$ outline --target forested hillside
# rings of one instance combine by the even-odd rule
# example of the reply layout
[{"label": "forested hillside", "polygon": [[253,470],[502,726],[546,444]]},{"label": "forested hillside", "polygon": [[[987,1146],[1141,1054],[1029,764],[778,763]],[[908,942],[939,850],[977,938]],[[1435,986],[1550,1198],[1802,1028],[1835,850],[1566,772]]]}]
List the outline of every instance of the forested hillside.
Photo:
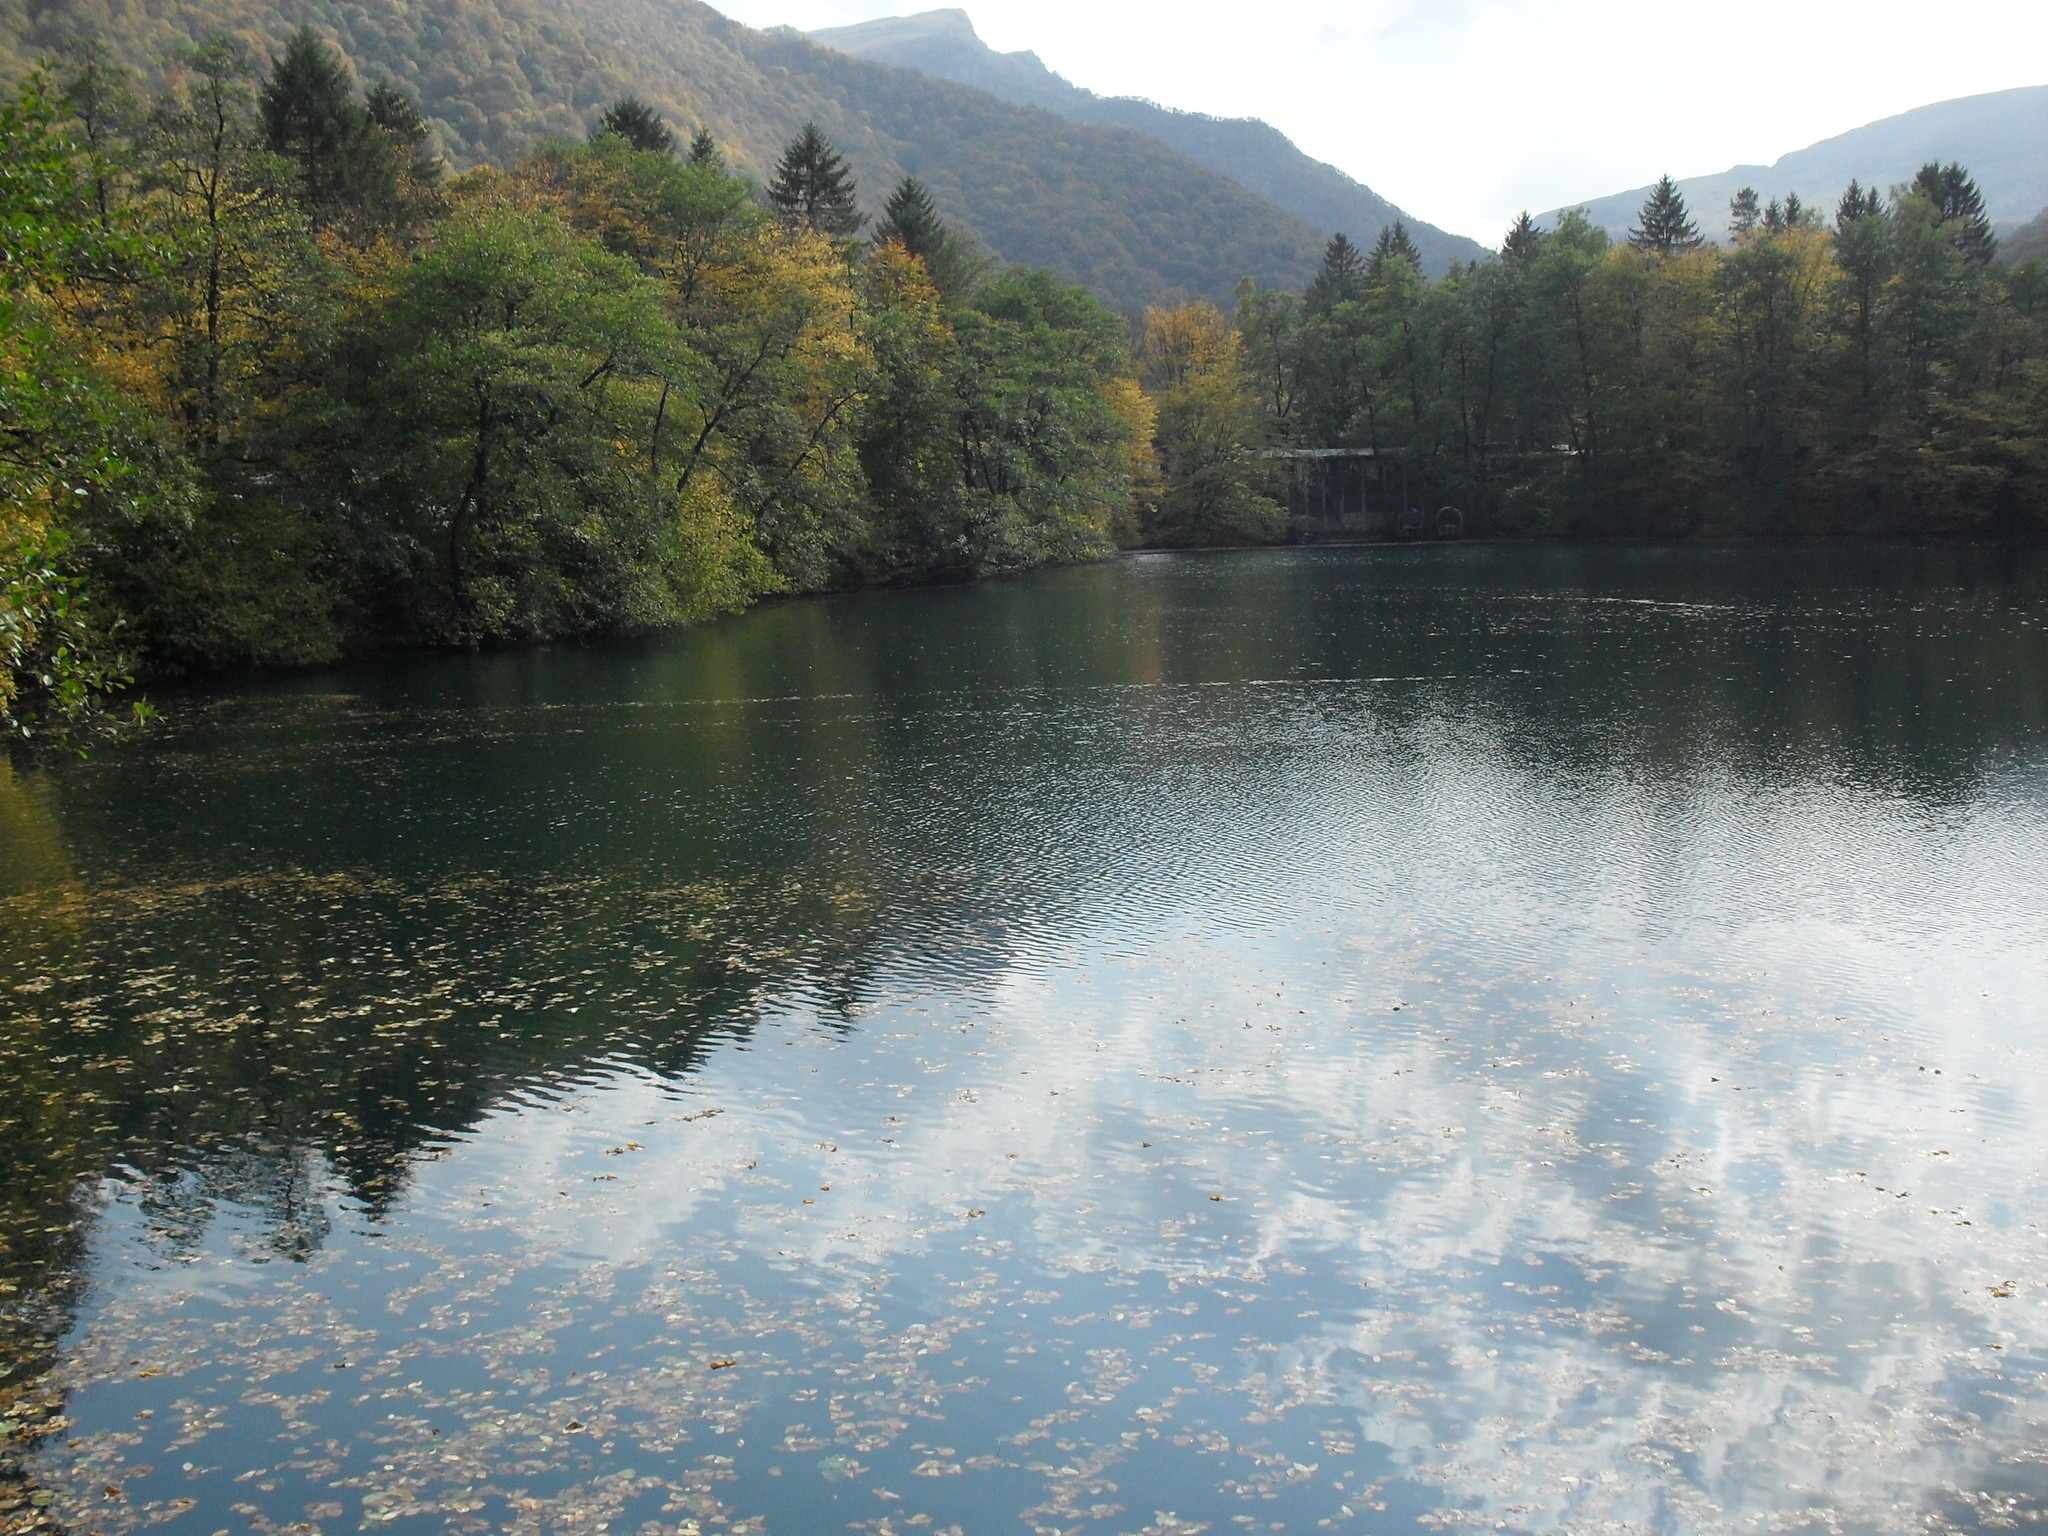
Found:
[{"label": "forested hillside", "polygon": [[1298,283],[1312,271],[1318,233],[1230,180],[1129,129],[1080,125],[945,81],[848,57],[795,36],[744,28],[694,0],[9,0],[0,0],[0,69],[16,82],[34,57],[80,35],[101,37],[117,59],[153,81],[176,51],[223,29],[262,60],[275,54],[295,25],[307,22],[342,52],[364,84],[386,76],[419,102],[436,148],[458,169],[485,162],[507,164],[552,136],[581,137],[605,102],[632,92],[686,129],[709,128],[738,172],[762,178],[785,142],[807,121],[816,121],[841,149],[871,195],[914,173],[928,186],[941,211],[1005,262],[1045,266],[1123,310],[1200,294],[1224,301],[1239,278]]},{"label": "forested hillside", "polygon": [[1175,110],[1133,97],[1104,97],[1071,84],[1028,52],[999,54],[979,38],[966,11],[945,9],[811,32],[812,39],[859,57],[916,69],[928,75],[976,87],[1013,102],[1043,107],[1078,122],[1134,128],[1224,175],[1326,234],[1340,232],[1369,245],[1384,227],[1403,221],[1428,272],[1441,275],[1453,263],[1481,259],[1486,252],[1477,242],[1418,221],[1338,169],[1304,154],[1281,131],[1257,119],[1233,119]]},{"label": "forested hillside", "polygon": [[1433,282],[1394,240],[1367,254],[1333,241],[1322,271],[1303,293],[1246,289],[1232,328],[1204,305],[1153,315],[1142,368],[1157,410],[1156,444],[1165,490],[1146,527],[1154,541],[1196,543],[1279,536],[1292,471],[1294,508],[1318,515],[1332,500],[1323,463],[1274,455],[1298,447],[1360,449],[1368,499],[1383,512],[1456,506],[1471,532],[1513,536],[1888,533],[2040,535],[2048,530],[2048,269],[2038,259],[2003,266],[1981,195],[1963,166],[1928,164],[1891,195],[1851,184],[1823,212],[1777,198],[1737,204],[1728,248],[1705,243],[1681,193],[1667,180],[1635,211],[1635,237],[1621,243],[1577,213],[1549,232],[1523,218],[1494,260]]}]

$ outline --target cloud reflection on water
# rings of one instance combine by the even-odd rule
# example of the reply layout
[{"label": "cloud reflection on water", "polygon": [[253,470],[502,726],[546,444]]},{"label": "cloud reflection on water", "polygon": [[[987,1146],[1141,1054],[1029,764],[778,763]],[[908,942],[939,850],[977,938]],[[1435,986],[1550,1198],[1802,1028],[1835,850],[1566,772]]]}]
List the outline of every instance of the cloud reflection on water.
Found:
[{"label": "cloud reflection on water", "polygon": [[[1990,1521],[1999,1489],[2040,1510],[2048,1064],[2042,1054],[2048,835],[2038,710],[1978,598],[1950,600],[1932,642],[1818,597],[1809,627],[1872,625],[1861,656],[1788,666],[1773,640],[1806,597],[1638,604],[1515,587],[1482,559],[1445,587],[1376,585],[1407,568],[1313,557],[1062,574],[1093,647],[1015,638],[1033,586],[984,589],[953,652],[917,651],[900,606],[763,613],[729,699],[635,704],[675,658],[573,659],[469,734],[456,704],[365,706],[298,747],[148,766],[210,812],[234,806],[247,854],[172,844],[167,859],[255,866],[138,897],[105,968],[172,997],[142,1028],[207,1030],[300,1013],[356,1045],[195,1086],[187,1120],[155,1108],[166,1166],[112,1178],[95,1254],[98,1300],[67,1347],[79,1445],[45,1458],[76,1509],[118,1528],[96,1482],[167,1500],[183,1487],[169,1441],[130,1417],[226,1392],[207,1452],[252,1474],[239,1495],[189,1474],[199,1526],[249,1505],[275,1524],[344,1492],[352,1520],[678,1528],[765,1516],[769,1532],[878,1526],[1183,1531],[1244,1520],[1548,1531],[1920,1530]],[[302,1264],[253,1211],[311,1202],[339,1217]],[[156,814],[79,791],[81,839],[108,864],[109,829]],[[273,1397],[300,1460],[276,1461]],[[152,1198],[192,1230],[168,1247]],[[1974,705],[1923,683],[1974,677]]]}]

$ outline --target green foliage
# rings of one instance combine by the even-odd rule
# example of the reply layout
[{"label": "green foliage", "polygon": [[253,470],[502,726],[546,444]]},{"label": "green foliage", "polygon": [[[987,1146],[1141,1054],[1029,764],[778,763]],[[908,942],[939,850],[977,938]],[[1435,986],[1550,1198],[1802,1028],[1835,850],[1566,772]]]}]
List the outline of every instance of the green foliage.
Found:
[{"label": "green foliage", "polygon": [[553,140],[583,140],[607,104],[631,94],[674,125],[702,125],[734,171],[765,185],[788,141],[810,121],[832,140],[861,184],[878,192],[916,175],[951,226],[1005,263],[1046,266],[1124,312],[1199,296],[1226,303],[1240,276],[1293,287],[1311,276],[1322,236],[1230,179],[1128,128],[1069,122],[939,79],[860,60],[788,35],[743,28],[694,0],[596,0],[567,9],[544,0],[306,0],[41,0],[0,8],[0,87],[20,81],[35,58],[82,34],[99,39],[110,63],[132,69],[153,96],[177,70],[166,61],[224,31],[267,64],[305,23],[366,82],[383,80],[417,106],[428,134],[423,157],[461,171],[489,163],[504,169]]},{"label": "green foliage", "polygon": [[1366,281],[1365,258],[1346,235],[1340,232],[1331,237],[1325,248],[1321,269],[1309,285],[1305,301],[1315,312],[1326,312],[1338,304],[1356,300],[1362,292]]},{"label": "green foliage", "polygon": [[1122,323],[1082,288],[1065,285],[1043,271],[1012,269],[984,284],[955,319],[959,350],[950,369],[957,414],[959,480],[965,505],[967,548],[977,571],[1014,570],[1051,560],[1072,560],[1107,551],[1112,524],[1128,501],[1132,420],[1119,406],[1118,385],[1130,371]]},{"label": "green foliage", "polygon": [[1996,258],[1997,245],[1980,191],[1963,166],[1953,161],[1945,166],[1930,161],[1919,169],[1912,188],[1932,205],[1957,247],[1969,260],[1987,265]]},{"label": "green foliage", "polygon": [[1698,228],[1690,218],[1683,196],[1668,174],[1661,177],[1640,210],[1638,226],[1630,232],[1629,244],[1639,251],[1656,256],[1667,257],[1698,249],[1702,243]]},{"label": "green foliage", "polygon": [[[1405,260],[1372,261],[1354,297],[1320,277],[1302,298],[1248,289],[1238,305],[1243,374],[1262,419],[1241,441],[1372,449],[1383,475],[1374,505],[1387,512],[1396,493],[1383,477],[1406,478],[1412,504],[1458,504],[1479,528],[1505,532],[2010,531],[2048,527],[2048,462],[2041,427],[2048,398],[2048,284],[2032,264],[2004,270],[1989,261],[1970,180],[1960,167],[1936,167],[1889,202],[1853,185],[1843,195],[1832,232],[1795,198],[1772,199],[1728,252],[1696,246],[1676,198],[1652,198],[1632,249],[1612,250],[1602,232],[1574,213],[1547,235],[1518,220],[1497,259],[1429,283]],[[1161,394],[1162,461],[1168,414]]]},{"label": "green foliage", "polygon": [[99,716],[107,696],[128,682],[128,665],[113,641],[114,624],[97,611],[86,589],[79,534],[105,541],[136,527],[180,517],[189,507],[190,471],[135,401],[71,344],[59,295],[68,283],[96,281],[137,263],[145,249],[130,229],[98,214],[95,156],[62,131],[46,80],[34,76],[16,101],[0,107],[0,729],[12,737],[75,737]]},{"label": "green foliage", "polygon": [[1142,377],[1155,402],[1160,491],[1142,526],[1148,542],[1170,545],[1213,545],[1252,542],[1276,537],[1284,527],[1284,511],[1271,494],[1271,464],[1258,456],[1261,434],[1257,397],[1246,374],[1239,337],[1215,307],[1199,303],[1147,314]]},{"label": "green foliage", "polygon": [[1421,267],[1421,258],[1402,221],[1398,219],[1380,231],[1371,254],[1366,261],[1365,274],[1367,283],[1377,285],[1392,278],[1391,263],[1401,263],[1419,274]]},{"label": "green foliage", "polygon": [[986,263],[977,257],[969,244],[944,224],[924,184],[910,176],[900,182],[885,203],[884,216],[871,237],[877,246],[896,240],[909,255],[919,260],[939,293],[950,301],[963,297],[985,270]]},{"label": "green foliage", "polygon": [[1503,240],[1501,255],[1507,261],[1525,261],[1531,259],[1540,251],[1543,241],[1543,232],[1525,209],[1518,214]]},{"label": "green foliage", "polygon": [[367,114],[355,102],[345,65],[309,26],[294,31],[257,98],[266,147],[298,164],[303,193],[316,208],[340,201],[350,180],[348,165],[351,150],[366,124]]},{"label": "green foliage", "polygon": [[1730,200],[1729,215],[1729,225],[1731,232],[1738,240],[1754,231],[1762,219],[1762,212],[1758,193],[1752,187],[1744,186],[1738,190]]},{"label": "green foliage", "polygon": [[857,209],[855,182],[844,161],[815,123],[806,123],[800,133],[786,146],[766,191],[770,206],[785,218],[831,238],[855,235],[866,219]]},{"label": "green foliage", "polygon": [[115,646],[114,626],[101,622],[85,597],[85,579],[64,567],[71,538],[60,529],[20,535],[11,547],[0,547],[0,732],[17,741],[40,739],[75,745],[107,722],[106,702],[133,681],[128,658]]},{"label": "green foliage", "polygon": [[662,381],[685,376],[688,367],[654,281],[568,226],[554,210],[486,207],[457,213],[428,252],[397,274],[392,293],[352,321],[342,402],[356,425],[347,452],[363,507],[402,559],[398,591],[425,637],[444,642],[548,638],[604,627],[644,628],[701,616],[700,594],[679,578],[673,517],[650,474],[654,415]]},{"label": "green foliage", "polygon": [[[157,675],[239,665],[295,665],[392,645],[476,645],[654,628],[730,611],[769,591],[971,576],[1101,552],[1128,509],[1143,415],[1116,317],[1047,275],[1011,272],[973,294],[962,250],[927,200],[897,198],[895,238],[874,249],[837,239],[851,183],[822,135],[792,159],[811,174],[809,214],[778,219],[709,152],[682,160],[644,133],[602,132],[436,190],[403,228],[382,220],[363,154],[415,138],[405,96],[377,86],[358,100],[340,61],[311,33],[299,35],[260,90],[246,52],[225,37],[195,48],[146,111],[119,104],[118,80],[96,53],[75,61],[69,125],[40,84],[0,116],[4,433],[0,439],[0,720],[12,734],[75,734],[128,672],[114,633]],[[950,293],[933,286],[925,260],[949,273]]]},{"label": "green foliage", "polygon": [[440,178],[440,161],[424,153],[429,130],[414,104],[387,80],[378,81],[358,104],[346,65],[309,27],[301,27],[291,35],[256,98],[264,148],[298,168],[298,192],[317,224],[343,215],[374,226],[404,226],[427,212],[430,191]]},{"label": "green foliage", "polygon": [[592,135],[612,134],[622,139],[637,151],[665,154],[674,150],[674,137],[658,112],[637,97],[625,96],[616,101],[602,113]]}]

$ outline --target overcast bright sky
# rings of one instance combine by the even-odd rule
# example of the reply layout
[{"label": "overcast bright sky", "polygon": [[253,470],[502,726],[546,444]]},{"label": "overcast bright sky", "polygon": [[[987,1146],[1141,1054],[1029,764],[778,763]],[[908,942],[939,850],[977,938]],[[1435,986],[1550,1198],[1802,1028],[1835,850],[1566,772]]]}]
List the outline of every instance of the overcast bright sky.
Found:
[{"label": "overcast bright sky", "polygon": [[[1004,52],[1032,48],[1055,71],[1100,93],[1141,95],[1178,108],[1266,118],[1311,154],[1335,164],[1422,219],[1491,243],[1518,209],[1540,210],[1649,182],[1666,170],[1679,177],[1761,162],[1855,126],[1935,100],[2048,81],[2048,0],[1721,0],[1712,6],[1611,0],[1193,0],[969,0],[965,6],[985,40]],[[712,0],[745,23],[813,28],[933,8],[922,0]]]}]

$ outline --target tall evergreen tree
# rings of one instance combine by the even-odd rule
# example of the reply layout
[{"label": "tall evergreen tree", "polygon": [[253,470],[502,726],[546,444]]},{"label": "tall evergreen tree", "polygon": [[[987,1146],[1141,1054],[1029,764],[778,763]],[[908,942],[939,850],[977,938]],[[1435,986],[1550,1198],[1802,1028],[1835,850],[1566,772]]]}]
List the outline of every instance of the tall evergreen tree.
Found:
[{"label": "tall evergreen tree", "polygon": [[638,151],[667,154],[672,151],[675,143],[673,135],[658,112],[651,106],[635,96],[628,95],[617,100],[604,110],[592,132],[593,139],[608,134],[619,136]]},{"label": "tall evergreen tree", "polygon": [[1638,227],[1630,231],[1629,244],[1638,251],[1663,257],[1697,250],[1703,243],[1701,235],[1689,216],[1683,196],[1668,174],[1661,177],[1640,210]]},{"label": "tall evergreen tree", "polygon": [[1533,259],[1540,249],[1543,241],[1543,232],[1525,209],[1517,217],[1503,240],[1502,254],[1512,260],[1523,261]]},{"label": "tall evergreen tree", "polygon": [[1332,235],[1326,246],[1322,268],[1312,280],[1305,297],[1306,304],[1313,311],[1326,312],[1338,304],[1357,299],[1363,291],[1365,276],[1365,257],[1344,233]]},{"label": "tall evergreen tree", "polygon": [[1819,213],[1807,207],[1796,193],[1788,192],[1782,202],[1775,197],[1765,207],[1762,222],[1766,232],[1777,234],[1804,227],[1818,226]]},{"label": "tall evergreen tree", "polygon": [[1402,261],[1419,273],[1421,265],[1420,255],[1402,221],[1397,219],[1390,225],[1382,228],[1366,265],[1366,274],[1368,282],[1376,284],[1385,280],[1389,274],[1391,262]]},{"label": "tall evergreen tree", "polygon": [[431,133],[414,100],[387,80],[378,79],[365,94],[364,107],[367,124],[353,159],[352,194],[362,212],[373,222],[387,227],[408,225],[429,216],[437,202],[436,192],[444,169],[443,162],[428,149]]},{"label": "tall evergreen tree", "polygon": [[283,54],[273,61],[271,72],[259,95],[258,108],[267,148],[294,161],[300,168],[304,197],[316,211],[342,201],[352,180],[352,161],[367,123],[366,112],[353,101],[350,79],[342,59],[308,26],[301,26],[288,40]]},{"label": "tall evergreen tree", "polygon": [[1921,167],[1913,183],[1914,190],[1929,198],[1958,248],[1969,260],[1987,265],[1996,257],[1997,243],[1977,185],[1960,163],[1952,162],[1945,166],[1931,161]]},{"label": "tall evergreen tree", "polygon": [[1838,202],[1836,216],[1837,231],[1861,219],[1876,217],[1883,212],[1883,200],[1876,188],[1864,190],[1856,179],[1852,179]]},{"label": "tall evergreen tree", "polygon": [[715,139],[707,128],[700,126],[694,133],[687,152],[687,162],[693,166],[722,172],[726,169],[724,157]]},{"label": "tall evergreen tree", "polygon": [[1731,198],[1729,212],[1730,227],[1732,234],[1738,238],[1749,235],[1755,230],[1761,218],[1758,194],[1753,187],[1744,186]]},{"label": "tall evergreen tree", "polygon": [[883,218],[872,237],[878,247],[894,239],[922,262],[935,287],[947,298],[959,298],[972,283],[978,263],[941,219],[926,187],[914,177],[906,177],[886,200]]},{"label": "tall evergreen tree", "polygon": [[843,159],[815,123],[806,123],[800,134],[787,145],[766,194],[770,205],[785,218],[833,238],[856,234],[866,218],[856,210],[856,184]]}]

